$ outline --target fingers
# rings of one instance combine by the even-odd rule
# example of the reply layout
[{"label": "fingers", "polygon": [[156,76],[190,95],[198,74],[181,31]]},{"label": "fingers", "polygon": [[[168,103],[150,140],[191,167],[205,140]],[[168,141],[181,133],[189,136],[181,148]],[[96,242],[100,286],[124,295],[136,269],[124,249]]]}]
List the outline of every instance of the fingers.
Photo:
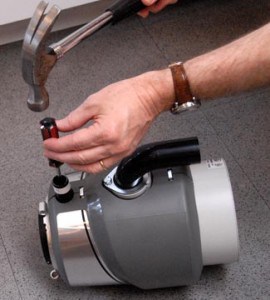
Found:
[{"label": "fingers", "polygon": [[142,0],[142,1],[146,6],[150,6],[140,11],[138,14],[139,15],[144,18],[148,17],[149,13],[157,13],[164,9],[166,6],[177,3],[179,1],[177,0],[160,0],[156,1],[146,0]]},{"label": "fingers", "polygon": [[164,9],[166,6],[177,3],[177,0],[161,0],[159,1],[150,7],[148,8],[150,12],[155,13],[157,13]]},{"label": "fingers", "polygon": [[142,3],[146,6],[150,6],[158,1],[159,0],[142,0]]},{"label": "fingers", "polygon": [[85,165],[81,165],[71,164],[70,167],[78,171],[82,171],[84,172],[91,173],[95,174],[106,170],[109,169],[119,162],[123,157],[123,155],[117,155],[109,158],[103,159],[95,162],[91,164]]},{"label": "fingers", "polygon": [[43,145],[46,150],[51,151],[58,153],[73,151],[83,150],[85,149],[94,147],[103,143],[102,138],[102,133],[99,127],[98,127],[96,123],[87,128],[83,128],[76,132],[66,136],[61,137],[57,139],[53,138],[46,140]]},{"label": "fingers", "polygon": [[58,129],[63,132],[67,132],[72,131],[79,128],[88,122],[94,115],[96,113],[93,106],[91,106],[90,98],[89,98],[73,111],[66,117],[64,119],[58,120],[56,121]]},{"label": "fingers", "polygon": [[138,15],[144,18],[148,17],[149,15],[149,10],[150,9],[146,8],[137,13]]},{"label": "fingers", "polygon": [[88,165],[100,160],[100,159],[108,157],[111,155],[105,146],[98,146],[100,147],[95,147],[90,149],[79,151],[73,151],[61,153],[59,153],[47,150],[44,151],[44,156],[45,156],[54,160],[59,161],[66,163],[70,165]]},{"label": "fingers", "polygon": [[[146,8],[144,9],[139,12],[138,11],[138,15],[144,18],[148,17],[149,13],[149,8]],[[147,7],[152,5],[158,1],[159,0],[142,0],[142,2],[146,7],[147,5]]]},{"label": "fingers", "polygon": [[155,4],[148,8],[151,13],[157,13],[164,9],[168,4],[166,1],[160,1],[156,3]]}]

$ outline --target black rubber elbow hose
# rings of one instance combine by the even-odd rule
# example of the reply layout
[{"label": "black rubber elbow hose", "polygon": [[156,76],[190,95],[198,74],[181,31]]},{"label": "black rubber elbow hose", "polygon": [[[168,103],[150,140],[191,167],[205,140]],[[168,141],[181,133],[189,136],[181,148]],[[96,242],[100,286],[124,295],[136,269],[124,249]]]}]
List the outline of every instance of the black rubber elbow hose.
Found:
[{"label": "black rubber elbow hose", "polygon": [[117,169],[114,180],[117,185],[123,189],[129,189],[133,187],[135,181],[151,170],[181,166],[199,163],[201,159],[198,140],[195,136],[191,138],[180,139],[148,144],[140,147],[130,156],[122,160]]}]

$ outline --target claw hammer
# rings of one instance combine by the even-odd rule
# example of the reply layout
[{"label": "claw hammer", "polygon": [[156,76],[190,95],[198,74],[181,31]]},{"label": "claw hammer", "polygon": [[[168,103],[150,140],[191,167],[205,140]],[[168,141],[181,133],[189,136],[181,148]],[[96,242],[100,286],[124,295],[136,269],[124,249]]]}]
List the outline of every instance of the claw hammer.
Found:
[{"label": "claw hammer", "polygon": [[58,60],[67,52],[78,44],[83,40],[108,24],[114,24],[123,19],[139,11],[145,7],[140,0],[118,0],[102,14],[93,20],[61,40],[50,45],[46,45],[47,40],[55,22],[62,10],[54,4],[46,15],[45,12],[49,3],[41,1],[37,7],[31,19],[25,34],[22,50],[22,72],[24,80],[29,86],[29,94],[27,102],[29,108],[33,111],[40,112],[45,110],[49,105],[49,96],[45,86],[49,74]]}]

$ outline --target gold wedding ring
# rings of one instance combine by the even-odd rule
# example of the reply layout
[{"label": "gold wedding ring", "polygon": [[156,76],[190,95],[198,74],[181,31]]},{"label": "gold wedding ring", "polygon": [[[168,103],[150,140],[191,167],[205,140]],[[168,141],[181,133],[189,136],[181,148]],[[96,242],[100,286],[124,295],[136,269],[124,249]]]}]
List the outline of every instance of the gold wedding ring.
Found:
[{"label": "gold wedding ring", "polygon": [[100,160],[99,163],[103,170],[106,171],[107,169],[104,164],[103,160]]}]

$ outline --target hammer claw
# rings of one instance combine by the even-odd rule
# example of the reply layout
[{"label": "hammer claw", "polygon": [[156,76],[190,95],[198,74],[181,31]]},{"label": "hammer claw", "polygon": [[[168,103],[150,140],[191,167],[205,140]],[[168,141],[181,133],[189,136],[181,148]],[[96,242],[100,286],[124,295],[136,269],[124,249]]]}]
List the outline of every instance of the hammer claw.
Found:
[{"label": "hammer claw", "polygon": [[48,38],[48,36],[50,33],[53,26],[59,15],[61,10],[56,6],[54,5],[43,18],[39,23],[37,27],[34,35],[31,42],[35,49],[39,50],[41,47],[43,51],[44,49],[44,44]]},{"label": "hammer claw", "polygon": [[29,44],[31,43],[33,38],[40,23],[44,16],[45,11],[48,5],[48,3],[44,1],[41,1],[37,7],[32,17],[28,26],[24,40],[24,42]]}]

